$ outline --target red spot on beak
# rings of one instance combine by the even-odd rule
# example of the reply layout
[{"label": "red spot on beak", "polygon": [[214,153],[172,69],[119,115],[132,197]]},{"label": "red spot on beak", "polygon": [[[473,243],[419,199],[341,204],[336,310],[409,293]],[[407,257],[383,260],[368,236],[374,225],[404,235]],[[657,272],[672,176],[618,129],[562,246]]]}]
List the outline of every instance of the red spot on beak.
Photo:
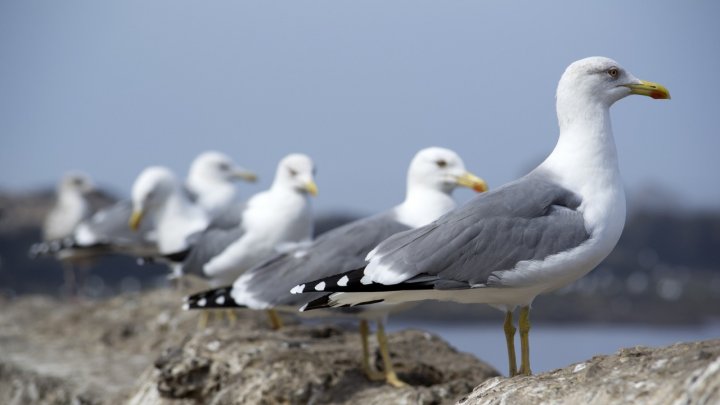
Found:
[{"label": "red spot on beak", "polygon": [[663,92],[659,91],[658,91],[653,91],[650,93],[650,97],[654,99],[664,99],[668,97]]}]

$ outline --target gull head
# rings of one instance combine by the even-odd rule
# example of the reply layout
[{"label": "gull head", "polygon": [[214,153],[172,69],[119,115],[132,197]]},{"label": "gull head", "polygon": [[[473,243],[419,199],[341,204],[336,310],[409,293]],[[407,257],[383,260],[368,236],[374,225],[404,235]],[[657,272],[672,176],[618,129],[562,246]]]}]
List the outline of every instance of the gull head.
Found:
[{"label": "gull head", "polygon": [[314,178],[316,170],[312,159],[306,155],[294,153],[287,156],[279,162],[273,186],[277,186],[294,190],[303,194],[309,194],[313,196],[317,196],[318,190]]},{"label": "gull head", "polygon": [[557,90],[557,98],[559,103],[565,99],[571,99],[567,102],[579,102],[583,100],[595,104],[599,104],[609,107],[615,102],[631,94],[644,95],[656,99],[669,99],[670,95],[667,89],[659,84],[638,79],[631,73],[614,60],[604,57],[590,57],[574,62],[568,66],[561,78]]},{"label": "gull head", "polygon": [[129,223],[130,228],[134,230],[138,230],[142,219],[146,213],[163,205],[167,200],[176,190],[178,186],[175,175],[169,169],[159,166],[154,166],[144,169],[134,182],[131,195],[132,205],[133,209]]},{"label": "gull head", "polygon": [[201,183],[234,182],[240,180],[251,182],[255,182],[257,178],[256,174],[244,168],[239,166],[229,157],[221,152],[213,151],[207,151],[195,158],[191,165],[189,176],[189,181],[191,184],[195,182]]},{"label": "gull head", "polygon": [[58,188],[59,193],[63,193],[70,192],[68,193],[86,194],[94,190],[94,186],[89,177],[83,173],[77,172],[69,172],[64,175],[60,181]]},{"label": "gull head", "polygon": [[458,154],[451,150],[445,148],[435,147],[430,147],[421,150],[416,154],[410,164],[407,177],[408,181],[408,188],[428,188],[445,192],[449,194],[458,186],[468,187],[478,192],[482,192],[487,191],[488,187],[485,181],[477,176],[467,171],[463,161]]}]

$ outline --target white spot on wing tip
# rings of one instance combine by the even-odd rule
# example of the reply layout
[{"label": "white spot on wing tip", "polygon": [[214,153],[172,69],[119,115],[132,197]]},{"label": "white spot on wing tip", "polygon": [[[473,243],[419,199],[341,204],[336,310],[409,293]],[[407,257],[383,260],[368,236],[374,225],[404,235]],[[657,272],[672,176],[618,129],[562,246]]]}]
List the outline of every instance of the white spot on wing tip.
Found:
[{"label": "white spot on wing tip", "polygon": [[190,307],[189,303],[185,303],[184,305],[183,303],[182,309],[187,311],[188,309],[189,311]]},{"label": "white spot on wing tip", "polygon": [[216,298],[215,302],[219,305],[223,305],[225,302],[225,296],[220,296]]},{"label": "white spot on wing tip", "polygon": [[316,291],[324,291],[325,287],[326,287],[326,283],[324,281],[319,283],[314,287]]},{"label": "white spot on wing tip", "polygon": [[308,304],[304,304],[304,305],[297,310],[300,312],[304,312]]},{"label": "white spot on wing tip", "polygon": [[343,276],[342,278],[338,280],[337,285],[343,287],[347,286],[349,280],[348,276]]},{"label": "white spot on wing tip", "polygon": [[371,279],[368,275],[364,275],[360,280],[363,285],[373,284]]},{"label": "white spot on wing tip", "polygon": [[300,284],[302,285],[297,285],[290,290],[291,294],[298,294],[303,293],[305,286],[305,284]]},{"label": "white spot on wing tip", "polygon": [[205,306],[207,302],[205,298],[201,298],[201,299],[197,301],[197,305],[200,307],[204,307]]}]

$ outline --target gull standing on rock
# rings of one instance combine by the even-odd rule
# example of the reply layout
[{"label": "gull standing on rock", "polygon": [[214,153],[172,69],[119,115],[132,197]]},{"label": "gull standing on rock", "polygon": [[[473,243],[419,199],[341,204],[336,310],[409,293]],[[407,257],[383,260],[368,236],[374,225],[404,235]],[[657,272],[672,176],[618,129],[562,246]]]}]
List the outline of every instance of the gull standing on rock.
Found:
[{"label": "gull standing on rock", "polygon": [[[489,304],[506,312],[505,327],[510,376],[531,374],[529,352],[530,306],[537,295],[562,288],[588,273],[610,253],[618,241],[625,222],[625,198],[611,125],[609,109],[617,101],[631,94],[645,95],[657,99],[670,99],[669,92],[661,85],[640,80],[613,60],[602,57],[591,57],[574,62],[566,69],[557,87],[556,105],[560,134],[556,147],[543,163],[524,177],[476,197],[466,205],[447,214],[427,226],[394,235],[373,249],[364,268],[306,284],[305,291],[312,291],[320,284],[331,293],[308,304],[306,309],[385,303],[398,303],[430,299]],[[518,372],[515,360],[513,311],[520,306],[521,365]]]},{"label": "gull standing on rock", "polygon": [[[329,276],[362,266],[368,252],[380,242],[395,233],[427,224],[455,207],[451,193],[458,186],[468,187],[480,192],[486,191],[487,187],[485,181],[466,171],[463,160],[454,152],[445,148],[431,147],[419,151],[412,160],[407,173],[407,191],[405,201],[389,210],[373,216],[352,222],[326,232],[310,244],[298,247],[278,255],[253,268],[238,278],[233,285],[194,294],[186,299],[186,309],[246,307],[258,310],[283,310],[296,312],[298,307],[307,301],[308,296],[290,295],[290,289],[296,284],[305,280]],[[400,385],[389,361],[382,319],[387,314],[383,311],[377,312],[353,311],[352,315],[360,318],[363,349],[363,371],[372,379],[385,379],[392,384]],[[379,375],[370,369],[367,337],[368,331],[368,319],[378,321],[378,339],[385,364],[385,373]],[[270,312],[274,328],[280,327],[279,319],[274,312]],[[338,316],[338,311],[332,311],[328,316]],[[316,292],[319,298],[324,293]]]},{"label": "gull standing on rock", "polygon": [[255,182],[257,178],[256,174],[239,166],[225,154],[215,151],[208,151],[199,155],[191,164],[186,183],[187,189],[191,192],[196,203],[204,209],[213,220],[223,215],[237,203],[235,183],[239,180],[250,182]]},{"label": "gull standing on rock", "polygon": [[76,280],[75,266],[82,260],[75,252],[68,251],[64,252],[54,248],[61,245],[59,241],[73,234],[80,223],[90,215],[90,206],[87,200],[87,194],[93,190],[92,182],[86,174],[72,172],[64,175],[57,186],[56,201],[46,217],[42,227],[43,239],[45,243],[41,244],[47,252],[55,249],[56,256],[63,266],[65,283],[71,295],[75,293],[77,287]]},{"label": "gull standing on rock", "polygon": [[[99,211],[79,224],[74,232],[50,243],[36,244],[31,249],[30,254],[34,256],[57,252],[81,252],[85,255],[122,254],[144,258],[151,258],[159,255],[154,221],[143,221],[134,232],[127,227],[132,213],[132,201],[126,200]],[[204,209],[209,221],[220,222],[229,227],[237,224],[237,220],[228,222],[223,219],[239,204],[235,199],[235,182],[240,179],[247,181],[255,181],[256,177],[253,173],[236,165],[229,157],[219,152],[209,151],[201,154],[192,162],[185,186],[177,186],[177,193],[184,194],[189,204],[195,204]],[[178,183],[173,174],[172,184]],[[137,178],[144,177],[142,172]]]},{"label": "gull standing on rock", "polygon": [[175,262],[181,274],[193,274],[209,279],[211,284],[216,285],[230,283],[246,271],[281,250],[297,243],[305,243],[311,240],[313,228],[313,221],[309,197],[317,195],[317,187],[314,179],[315,169],[314,164],[308,156],[301,154],[290,154],[279,162],[272,186],[267,190],[257,194],[250,198],[241,214],[239,225],[231,229],[211,227],[195,236],[191,246],[186,249],[174,252],[166,257]]}]

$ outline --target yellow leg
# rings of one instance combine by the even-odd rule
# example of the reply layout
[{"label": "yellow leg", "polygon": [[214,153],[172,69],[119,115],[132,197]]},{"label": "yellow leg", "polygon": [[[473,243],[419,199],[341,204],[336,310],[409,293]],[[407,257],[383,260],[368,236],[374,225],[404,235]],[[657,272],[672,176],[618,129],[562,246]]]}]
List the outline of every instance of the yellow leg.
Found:
[{"label": "yellow leg", "polygon": [[406,386],[406,384],[398,378],[394,370],[392,362],[389,353],[387,339],[384,329],[383,321],[377,321],[377,338],[379,345],[383,362],[386,382],[394,387],[398,388]]},{"label": "yellow leg", "polygon": [[367,320],[360,320],[360,331],[363,351],[362,368],[368,379],[372,381],[379,381],[385,379],[385,374],[372,369],[370,365],[370,355],[368,338],[369,334],[369,326]]},{"label": "yellow leg", "polygon": [[512,311],[507,311],[505,316],[504,329],[506,339],[506,343],[508,355],[509,367],[509,376],[512,377],[517,375],[517,366],[515,349],[514,340],[516,329],[513,324],[513,316]]},{"label": "yellow leg", "polygon": [[529,347],[529,338],[530,322],[529,317],[530,309],[529,305],[521,308],[520,312],[519,327],[521,343],[521,364],[519,374],[524,375],[530,375],[532,374],[530,366]]},{"label": "yellow leg", "polygon": [[272,329],[274,330],[278,330],[282,328],[283,327],[283,323],[281,318],[278,314],[274,309],[268,309],[267,312],[268,315],[270,320]]},{"label": "yellow leg", "polygon": [[225,308],[224,313],[228,321],[228,325],[231,326],[235,326],[235,325],[237,321],[237,317],[232,309],[226,309]]},{"label": "yellow leg", "polygon": [[200,330],[204,330],[207,326],[210,314],[210,311],[205,310],[201,310],[199,316],[197,328]]}]

